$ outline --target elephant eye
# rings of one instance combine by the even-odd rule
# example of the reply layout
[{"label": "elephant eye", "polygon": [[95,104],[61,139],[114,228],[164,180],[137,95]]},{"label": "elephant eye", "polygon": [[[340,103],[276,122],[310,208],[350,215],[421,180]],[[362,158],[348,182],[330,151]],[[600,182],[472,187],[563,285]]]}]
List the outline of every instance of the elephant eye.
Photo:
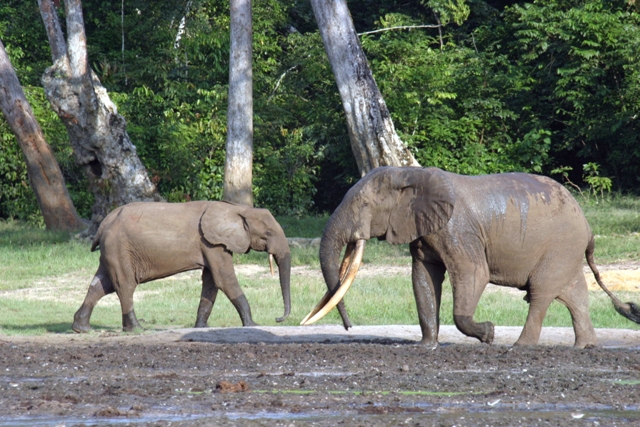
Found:
[{"label": "elephant eye", "polygon": [[267,230],[265,234],[267,237],[271,237],[272,236],[272,232],[269,230]]}]

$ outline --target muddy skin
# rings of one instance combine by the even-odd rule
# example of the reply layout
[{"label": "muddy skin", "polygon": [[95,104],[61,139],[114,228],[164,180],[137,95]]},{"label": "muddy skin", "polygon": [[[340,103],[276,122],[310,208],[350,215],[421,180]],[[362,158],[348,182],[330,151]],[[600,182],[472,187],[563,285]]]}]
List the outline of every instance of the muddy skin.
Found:
[{"label": "muddy skin", "polygon": [[640,426],[640,351],[636,349],[594,349],[580,350],[567,347],[462,345],[442,345],[433,351],[416,344],[379,343],[323,344],[220,344],[189,342],[124,342],[105,338],[85,342],[71,338],[56,341],[0,342],[0,425],[31,425],[37,421],[42,425],[211,426],[335,426],[501,426],[524,425],[566,426],[597,425]]}]

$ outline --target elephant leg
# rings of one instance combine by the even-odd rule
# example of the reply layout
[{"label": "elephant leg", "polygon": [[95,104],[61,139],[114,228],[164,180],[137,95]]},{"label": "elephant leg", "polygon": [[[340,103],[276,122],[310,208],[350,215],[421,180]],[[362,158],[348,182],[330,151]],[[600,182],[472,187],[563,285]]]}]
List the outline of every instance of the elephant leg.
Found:
[{"label": "elephant leg", "polygon": [[520,336],[514,345],[534,345],[538,343],[541,331],[543,321],[549,306],[554,298],[542,295],[534,290],[541,287],[538,285],[530,284],[529,305],[529,310],[525,324]]},{"label": "elephant leg", "polygon": [[449,270],[451,283],[453,288],[454,310],[454,322],[459,331],[468,336],[477,338],[484,343],[491,344],[494,337],[494,325],[490,322],[475,322],[473,319],[479,300],[489,280],[488,267],[479,266],[474,264],[470,273],[453,273]]},{"label": "elephant leg", "polygon": [[72,325],[72,331],[79,333],[84,333],[90,331],[90,317],[95,306],[102,297],[115,291],[112,283],[105,269],[101,264],[90,284],[90,285],[85,298],[81,306],[74,315],[74,321]]},{"label": "elephant leg", "polygon": [[202,289],[200,303],[198,308],[195,326],[197,328],[207,327],[208,318],[209,318],[218,293],[218,289],[215,284],[211,270],[204,268],[202,274]]},{"label": "elephant leg", "polygon": [[133,292],[135,285],[130,287],[126,287],[126,289],[120,291],[118,294],[120,300],[122,312],[122,317],[123,331],[127,332],[131,332],[137,329],[143,329],[138,320],[137,319],[133,306]]},{"label": "elephant leg", "polygon": [[214,283],[229,299],[236,309],[240,317],[243,326],[257,326],[257,324],[253,321],[250,306],[239,284],[234,270],[232,254],[228,251],[221,247],[214,247],[211,251],[205,254],[208,265],[207,266],[212,274]]},{"label": "elephant leg", "polygon": [[589,297],[587,284],[583,273],[580,272],[573,285],[556,298],[568,308],[571,316],[575,335],[575,341],[574,346],[579,348],[594,347],[598,345],[597,338],[589,313]]},{"label": "elephant leg", "polygon": [[439,317],[442,289],[446,268],[441,264],[426,263],[420,259],[416,251],[412,246],[411,251],[413,256],[412,273],[412,278],[413,290],[416,302],[420,326],[422,333],[422,339],[420,343],[425,345],[434,350],[438,346]]},{"label": "elephant leg", "polygon": [[115,268],[116,273],[114,280],[114,287],[120,301],[121,306],[123,331],[130,332],[142,327],[138,321],[134,309],[133,294],[137,284],[134,273],[131,269]]}]

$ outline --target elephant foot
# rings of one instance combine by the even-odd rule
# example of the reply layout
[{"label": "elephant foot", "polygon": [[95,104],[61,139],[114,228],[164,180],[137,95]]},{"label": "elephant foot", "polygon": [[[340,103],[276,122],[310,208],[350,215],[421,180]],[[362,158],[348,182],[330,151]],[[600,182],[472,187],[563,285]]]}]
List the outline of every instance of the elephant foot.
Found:
[{"label": "elephant foot", "polygon": [[123,332],[132,332],[136,330],[144,330],[140,324],[137,319],[134,311],[132,310],[131,312],[122,315],[123,325]]},{"label": "elephant foot", "polygon": [[245,295],[241,295],[237,298],[230,300],[236,309],[240,317],[243,326],[260,326],[252,320],[252,316],[250,307]]},{"label": "elephant foot", "polygon": [[76,323],[74,320],[74,322],[72,325],[72,330],[77,333],[88,333],[90,330],[91,329],[89,325],[88,324],[84,324]]},{"label": "elephant foot", "polygon": [[197,328],[206,328],[208,327],[208,323],[205,321],[197,321],[194,327]]},{"label": "elephant foot", "polygon": [[480,341],[490,345],[493,343],[495,331],[494,325],[490,322],[485,322],[481,324],[485,327],[485,331],[486,330],[488,329],[487,333],[484,338],[480,338]]},{"label": "elephant foot", "polygon": [[422,346],[428,350],[435,350],[438,346],[438,341],[436,340],[423,338],[419,343]]},{"label": "elephant foot", "polygon": [[598,348],[600,347],[597,342],[598,341],[584,340],[575,340],[577,341],[573,344],[575,348],[584,349]]},{"label": "elephant foot", "polygon": [[459,331],[468,336],[477,338],[483,343],[492,344],[494,337],[494,325],[490,322],[486,322],[478,323],[474,322],[471,316],[466,316],[454,315],[454,321]]},{"label": "elephant foot", "polygon": [[74,314],[74,321],[72,325],[72,330],[77,333],[86,333],[90,331],[90,325],[89,321],[91,310],[87,313],[85,312],[88,310],[81,308]]}]

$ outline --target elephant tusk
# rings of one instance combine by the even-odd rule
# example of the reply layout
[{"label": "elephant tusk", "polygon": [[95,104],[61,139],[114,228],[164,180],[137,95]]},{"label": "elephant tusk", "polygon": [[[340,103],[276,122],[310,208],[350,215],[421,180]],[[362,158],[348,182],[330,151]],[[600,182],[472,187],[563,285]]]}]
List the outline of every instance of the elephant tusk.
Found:
[{"label": "elephant tusk", "polygon": [[339,271],[340,283],[344,282],[345,275],[349,266],[351,265],[352,261],[352,257],[355,246],[355,242],[351,242],[347,244],[347,245],[341,266]]},{"label": "elephant tusk", "polygon": [[[344,282],[345,276],[348,269],[352,262],[353,251],[355,247],[355,243],[351,242],[347,244],[347,245],[339,273],[340,277],[339,284]],[[301,321],[300,325],[304,325],[307,320],[316,314],[330,299],[332,295],[330,291],[327,291],[320,301],[308,315]]]},{"label": "elephant tusk", "polygon": [[356,244],[355,253],[345,275],[344,281],[341,281],[338,288],[328,302],[315,314],[310,318],[306,320],[303,324],[308,325],[315,323],[323,317],[339,303],[342,299],[352,284],[356,276],[360,266],[364,252],[365,240],[358,240]]},{"label": "elephant tusk", "polygon": [[269,263],[271,276],[274,276],[274,268],[273,264],[274,260],[273,254],[269,254]]},{"label": "elephant tusk", "polygon": [[321,300],[307,316],[301,321],[300,325],[305,325],[309,318],[313,316],[330,300],[331,296],[331,292],[327,291]]}]

